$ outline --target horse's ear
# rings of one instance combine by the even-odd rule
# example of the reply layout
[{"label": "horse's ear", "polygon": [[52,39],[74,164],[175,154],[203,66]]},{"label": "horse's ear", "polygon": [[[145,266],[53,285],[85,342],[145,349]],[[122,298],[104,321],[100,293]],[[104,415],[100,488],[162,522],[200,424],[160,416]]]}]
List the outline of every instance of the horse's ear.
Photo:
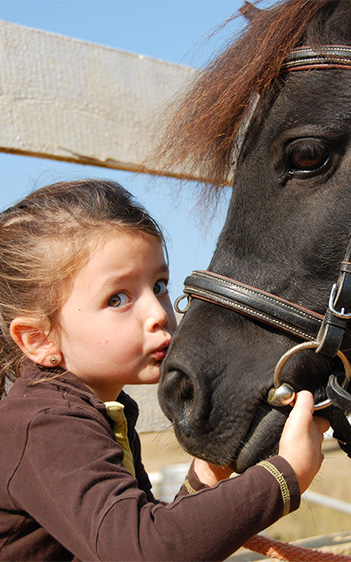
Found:
[{"label": "horse's ear", "polygon": [[246,0],[245,0],[244,4],[239,10],[239,12],[251,22],[253,21],[262,10],[253,5],[252,3]]}]

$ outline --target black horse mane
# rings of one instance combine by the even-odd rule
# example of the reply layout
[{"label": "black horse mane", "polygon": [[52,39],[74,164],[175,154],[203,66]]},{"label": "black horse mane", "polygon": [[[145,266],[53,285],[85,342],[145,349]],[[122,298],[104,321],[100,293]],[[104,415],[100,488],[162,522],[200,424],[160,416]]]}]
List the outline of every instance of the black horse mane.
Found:
[{"label": "black horse mane", "polygon": [[279,74],[282,65],[288,53],[295,47],[306,43],[318,49],[318,45],[328,44],[333,41],[333,30],[339,29],[338,37],[340,38],[340,9],[335,17],[335,22],[327,28],[325,24],[333,15],[340,3],[344,4],[346,20],[346,13],[350,14],[348,2],[332,0],[283,0],[274,4],[270,9],[261,10],[246,2],[239,12],[250,20],[247,26],[235,41],[229,44],[198,76],[173,110],[173,117],[167,119],[164,135],[156,151],[158,161],[177,167],[185,165],[190,175],[200,171],[201,176],[208,178],[208,185],[212,185],[216,191],[227,183],[227,179],[232,163],[233,142],[240,126],[247,113],[252,93],[265,94]]}]

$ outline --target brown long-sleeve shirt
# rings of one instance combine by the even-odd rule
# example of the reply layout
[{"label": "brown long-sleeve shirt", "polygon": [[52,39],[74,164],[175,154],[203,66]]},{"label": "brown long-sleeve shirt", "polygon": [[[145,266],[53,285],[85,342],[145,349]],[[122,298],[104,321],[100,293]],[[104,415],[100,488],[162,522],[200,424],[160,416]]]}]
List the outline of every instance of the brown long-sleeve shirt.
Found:
[{"label": "brown long-sleeve shirt", "polygon": [[244,474],[222,482],[212,489],[200,483],[192,470],[179,496],[167,506],[157,502],[152,495],[150,483],[141,461],[139,439],[135,429],[137,406],[123,391],[117,400],[125,405],[129,440],[134,459],[135,478],[123,465],[123,448],[116,442],[111,419],[107,416],[106,406],[76,377],[69,373],[61,374],[53,380],[32,384],[47,375],[32,365],[25,368],[8,395],[0,404],[0,561],[64,561],[75,558],[82,561],[208,561],[223,560],[255,534],[270,525],[286,512],[296,510],[300,500],[298,482],[289,464],[279,456],[269,459],[269,464],[253,467]]}]

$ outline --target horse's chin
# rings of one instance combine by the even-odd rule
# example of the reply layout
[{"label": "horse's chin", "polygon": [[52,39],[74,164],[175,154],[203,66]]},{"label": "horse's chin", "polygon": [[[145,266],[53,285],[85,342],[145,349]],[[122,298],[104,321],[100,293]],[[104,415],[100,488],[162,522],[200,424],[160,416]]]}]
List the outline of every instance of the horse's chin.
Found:
[{"label": "horse's chin", "polygon": [[235,459],[232,464],[234,471],[238,473],[242,473],[250,467],[276,454],[278,450],[280,436],[286,421],[287,413],[285,410],[279,410],[271,409],[267,404],[260,407],[260,413],[255,419],[244,441],[244,443],[237,454]]}]

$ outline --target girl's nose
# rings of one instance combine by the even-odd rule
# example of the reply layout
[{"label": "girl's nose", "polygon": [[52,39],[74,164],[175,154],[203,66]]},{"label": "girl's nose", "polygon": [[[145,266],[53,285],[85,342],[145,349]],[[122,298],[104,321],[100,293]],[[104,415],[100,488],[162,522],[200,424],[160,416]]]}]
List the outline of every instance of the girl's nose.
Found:
[{"label": "girl's nose", "polygon": [[156,295],[153,295],[148,304],[146,310],[146,319],[145,326],[148,331],[153,331],[157,329],[162,328],[167,324],[168,320],[168,316],[166,308],[163,307]]}]

